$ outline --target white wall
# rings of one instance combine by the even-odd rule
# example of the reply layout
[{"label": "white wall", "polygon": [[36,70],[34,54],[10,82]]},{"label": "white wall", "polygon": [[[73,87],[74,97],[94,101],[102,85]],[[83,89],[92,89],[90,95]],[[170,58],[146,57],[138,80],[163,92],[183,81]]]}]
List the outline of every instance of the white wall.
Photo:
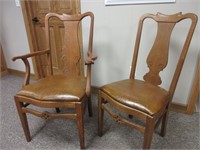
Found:
[{"label": "white wall", "polygon": [[[97,86],[101,86],[108,83],[119,80],[124,79],[129,77],[130,68],[133,52],[134,44],[139,18],[143,13],[153,13],[160,12],[168,14],[172,14],[180,11],[184,13],[191,12],[198,14],[200,16],[200,0],[176,0],[176,4],[163,4],[141,5],[106,6],[104,4],[104,0],[81,0],[81,6],[82,12],[88,11],[92,11],[95,16],[94,47],[94,52],[98,55],[98,59],[93,67],[92,76],[92,85]],[[0,26],[0,38],[5,54],[8,67],[17,70],[24,70],[23,65],[20,61],[12,62],[11,58],[16,55],[24,54],[29,52],[29,48],[24,25],[21,9],[15,6],[14,0],[7,1],[0,1],[0,7],[1,5],[0,14],[1,19]],[[191,89],[195,66],[197,62],[197,53],[199,52],[200,42],[200,37],[199,24],[194,35],[184,67],[181,76],[175,95],[175,101],[186,105],[190,89]],[[173,45],[179,45],[183,40],[182,35],[186,34],[177,30],[173,38],[178,38],[176,43]],[[148,37],[153,36],[155,29],[151,29],[152,25],[148,22],[148,32],[146,31],[143,33],[149,35],[144,38],[144,42],[146,42]],[[173,56],[177,54],[176,50],[170,55],[172,62],[167,69],[171,72],[173,69]],[[147,69],[143,67],[137,70],[137,78],[141,78],[142,73]],[[168,80],[169,74],[160,74],[163,78]],[[145,43],[141,49],[147,49],[150,43]],[[164,87],[168,87],[168,84],[163,84]],[[145,53],[141,53],[142,57],[144,57]],[[185,28],[183,24],[180,28]]]},{"label": "white wall", "polygon": [[[0,43],[2,40],[2,22],[0,22]],[[3,16],[2,9],[2,5],[0,1],[0,19],[1,21],[3,17],[1,16]]]},{"label": "white wall", "polygon": [[[0,4],[1,8],[0,10],[1,18],[0,22],[1,26],[0,34],[0,38],[6,61],[8,68],[23,71],[25,70],[23,63],[21,60],[18,60],[14,62],[10,59],[15,56],[25,54],[29,52],[30,52],[24,22],[21,7],[16,7],[15,2],[15,0],[0,0]],[[33,72],[33,68],[32,71],[30,72]],[[32,69],[32,64],[31,67]]]}]

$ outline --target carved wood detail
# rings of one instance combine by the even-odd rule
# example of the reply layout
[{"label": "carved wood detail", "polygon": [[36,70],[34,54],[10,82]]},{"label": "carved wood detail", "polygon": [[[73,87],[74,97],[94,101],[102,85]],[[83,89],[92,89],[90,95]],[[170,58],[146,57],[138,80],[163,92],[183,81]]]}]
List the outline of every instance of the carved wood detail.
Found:
[{"label": "carved wood detail", "polygon": [[[154,43],[147,58],[147,64],[149,68],[149,72],[144,75],[144,80],[151,83],[155,85],[159,85],[162,83],[161,79],[159,75],[160,71],[162,71],[166,66],[168,62],[168,58],[169,46],[170,38],[172,30],[175,24],[176,23],[165,23],[159,22],[161,23],[158,23],[157,35]],[[164,28],[168,32],[162,32]]]},{"label": "carved wood detail", "polygon": [[47,111],[41,112],[34,110],[30,108],[22,107],[22,111],[25,113],[29,113],[33,115],[35,115],[45,120],[57,118],[63,118],[72,119],[76,119],[77,115],[78,114],[61,114],[63,113],[59,114],[50,113]]},{"label": "carved wood detail", "polygon": [[48,120],[50,118],[49,113],[50,112],[45,111],[44,113],[43,111],[40,117],[45,120]]}]

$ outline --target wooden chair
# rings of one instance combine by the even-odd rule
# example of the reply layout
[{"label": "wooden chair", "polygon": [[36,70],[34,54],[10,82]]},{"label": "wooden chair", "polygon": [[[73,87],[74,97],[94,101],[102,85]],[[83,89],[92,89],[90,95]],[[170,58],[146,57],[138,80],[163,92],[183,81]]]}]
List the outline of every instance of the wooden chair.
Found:
[{"label": "wooden chair", "polygon": [[[85,148],[84,141],[84,116],[85,106],[88,101],[88,106],[89,116],[92,116],[91,95],[91,66],[96,58],[97,58],[92,52],[93,35],[94,17],[93,13],[87,11],[86,13],[74,15],[69,15],[65,14],[61,15],[54,13],[48,13],[45,18],[45,32],[48,46],[46,50],[31,53],[26,55],[14,57],[13,62],[17,59],[22,59],[25,64],[26,68],[26,73],[24,83],[22,88],[15,96],[15,101],[18,112],[25,135],[28,142],[31,138],[26,114],[29,113],[47,120],[47,119],[60,118],[75,119],[77,122],[78,129],[81,149]],[[63,65],[63,73],[54,75],[52,66],[51,49],[52,44],[51,44],[49,20],[51,17],[55,19],[57,18],[64,22],[64,28],[65,35],[70,33],[70,39],[67,39],[67,36],[64,36],[62,51],[62,55]],[[30,69],[28,59],[29,57],[38,56],[42,55],[48,59],[48,67],[47,69],[48,75],[32,84],[29,84],[30,73]],[[81,48],[80,38],[78,35],[82,19],[89,16],[90,20],[89,40],[88,51],[88,57],[85,61],[87,75],[85,78],[84,71],[84,64],[83,51]],[[40,112],[29,107],[28,108],[29,104],[44,108],[56,108],[57,113],[44,112]],[[59,108],[73,108],[75,111],[75,113],[59,113]],[[74,27],[72,28],[66,28],[68,27]]]},{"label": "wooden chair", "polygon": [[[162,119],[161,133],[161,137],[165,135],[168,115],[170,105],[181,71],[193,34],[197,21],[197,16],[191,13],[185,14],[179,13],[172,15],[166,15],[159,13],[155,15],[151,14],[146,14],[142,16],[139,22],[138,31],[136,39],[131,71],[129,80],[127,79],[108,84],[100,88],[99,92],[98,111],[98,132],[99,136],[102,136],[104,110],[118,123],[130,126],[138,130],[144,134],[143,149],[149,149],[154,131],[155,128],[159,125]],[[158,72],[162,71],[165,68],[168,62],[168,57],[170,37],[175,24],[185,19],[191,19],[191,25],[188,33],[182,50],[172,79],[171,84],[168,90],[163,89],[159,86],[162,82]],[[152,19],[157,22],[157,34],[153,45],[148,55],[146,60],[149,72],[144,75],[142,80],[135,79],[135,73],[137,60],[139,51],[139,47],[140,43],[144,20],[147,19]],[[122,112],[129,115],[129,119],[121,116],[117,113],[113,111],[114,108],[118,112]],[[143,122],[137,121],[133,122],[130,118],[134,116]]]}]

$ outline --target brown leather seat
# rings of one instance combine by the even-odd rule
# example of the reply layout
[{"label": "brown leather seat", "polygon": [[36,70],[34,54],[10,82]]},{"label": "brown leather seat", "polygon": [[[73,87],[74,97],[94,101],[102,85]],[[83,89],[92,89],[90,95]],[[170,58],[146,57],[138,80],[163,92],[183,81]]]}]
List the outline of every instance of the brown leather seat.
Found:
[{"label": "brown leather seat", "polygon": [[73,79],[75,78],[70,78],[64,75],[55,75],[53,76],[49,76],[45,78],[39,80],[35,83],[22,87],[22,88],[17,95],[19,95],[27,97],[36,99],[40,101],[64,101],[68,102],[73,101],[80,101],[80,100],[83,96],[84,98],[86,86],[86,80],[85,78],[81,78]]},{"label": "brown leather seat", "polygon": [[133,108],[149,114],[152,115],[156,114],[156,113],[160,112],[163,107],[166,107],[167,103],[166,98],[167,100],[168,93],[167,91],[159,87],[143,81],[130,79],[126,79],[128,80],[124,80],[112,83],[102,87],[100,90],[104,92],[110,96],[115,100],[123,104]]}]

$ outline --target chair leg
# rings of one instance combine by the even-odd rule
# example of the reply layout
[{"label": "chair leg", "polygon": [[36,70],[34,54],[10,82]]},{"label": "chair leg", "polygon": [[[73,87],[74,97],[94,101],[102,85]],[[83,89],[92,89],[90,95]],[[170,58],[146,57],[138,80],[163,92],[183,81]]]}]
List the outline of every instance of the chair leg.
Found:
[{"label": "chair leg", "polygon": [[22,111],[23,103],[18,101],[18,99],[19,98],[15,97],[15,101],[17,109],[21,123],[23,128],[24,132],[27,142],[31,141],[30,131],[29,130],[27,118],[26,113],[25,113]]},{"label": "chair leg", "polygon": [[151,141],[152,141],[152,137],[154,132],[154,128],[155,122],[153,118],[147,118],[145,131],[144,134],[143,149],[150,149]]},{"label": "chair leg", "polygon": [[60,113],[60,109],[59,108],[55,108],[57,113]]},{"label": "chair leg", "polygon": [[163,138],[166,134],[166,131],[168,118],[169,111],[167,109],[167,111],[163,116],[161,128],[161,135]]},{"label": "chair leg", "polygon": [[134,118],[132,117],[134,116],[129,114],[128,116],[130,119]]},{"label": "chair leg", "polygon": [[102,136],[103,125],[104,111],[102,108],[102,104],[103,98],[102,100],[101,96],[99,96],[98,101],[98,135],[101,136]]},{"label": "chair leg", "polygon": [[92,108],[92,104],[91,97],[92,96],[88,97],[88,112],[90,117],[94,116],[93,115]]},{"label": "chair leg", "polygon": [[78,133],[79,134],[80,146],[81,149],[85,149],[84,138],[84,115],[82,103],[79,103],[77,104],[76,105],[77,119]]}]

